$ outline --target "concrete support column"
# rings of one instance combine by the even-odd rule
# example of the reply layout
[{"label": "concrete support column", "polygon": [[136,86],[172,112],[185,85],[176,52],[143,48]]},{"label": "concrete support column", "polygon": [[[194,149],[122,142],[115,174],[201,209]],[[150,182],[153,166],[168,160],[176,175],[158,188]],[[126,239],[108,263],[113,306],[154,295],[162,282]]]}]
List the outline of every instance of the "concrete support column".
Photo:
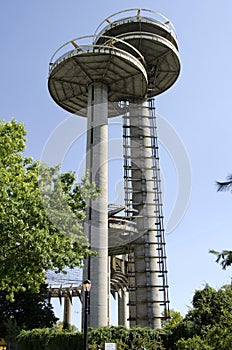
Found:
[{"label": "concrete support column", "polygon": [[72,304],[69,297],[65,297],[64,300],[64,306],[63,323],[65,327],[66,327],[72,324]]},{"label": "concrete support column", "polygon": [[89,201],[88,206],[85,230],[90,242],[91,249],[97,252],[98,256],[89,258],[86,264],[84,275],[91,280],[90,303],[90,307],[89,326],[96,328],[102,326],[108,325],[109,321],[108,309],[109,297],[108,292],[109,288],[108,265],[108,89],[106,85],[100,82],[96,82],[89,86],[88,91],[88,120],[87,143],[86,169],[89,173],[90,181],[95,182],[97,187],[101,190],[99,198],[93,201]]},{"label": "concrete support column", "polygon": [[130,328],[135,327],[136,327],[137,324],[136,319],[136,301],[135,282],[136,284],[135,277],[135,271],[134,256],[134,252],[130,252],[128,255],[128,270],[130,271],[129,284],[130,287],[128,292],[129,298],[129,314],[130,324]]},{"label": "concrete support column", "polygon": [[134,246],[134,257],[135,281],[136,323],[143,327],[160,328],[161,326],[160,312],[159,279],[159,268],[157,254],[157,243],[155,223],[154,178],[151,145],[151,131],[149,117],[149,110],[146,101],[137,101],[136,104],[130,105],[130,129],[131,143],[132,173],[133,200],[134,208],[138,210],[138,216],[140,217],[137,222],[140,234],[140,238],[136,242]]},{"label": "concrete support column", "polygon": [[127,288],[123,287],[125,288],[121,289],[120,290],[118,293],[118,325],[122,325],[128,328],[129,328],[129,320],[128,322],[129,315],[129,311],[128,304],[129,300],[128,295]]}]

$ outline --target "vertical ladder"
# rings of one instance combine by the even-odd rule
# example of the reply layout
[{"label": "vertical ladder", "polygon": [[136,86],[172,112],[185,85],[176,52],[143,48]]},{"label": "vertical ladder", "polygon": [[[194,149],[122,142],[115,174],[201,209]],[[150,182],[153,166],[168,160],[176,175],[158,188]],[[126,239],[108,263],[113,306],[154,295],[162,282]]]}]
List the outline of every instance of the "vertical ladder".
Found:
[{"label": "vertical ladder", "polygon": [[162,286],[161,291],[162,298],[160,306],[163,306],[163,311],[162,315],[164,319],[169,318],[169,302],[168,289],[167,266],[166,246],[165,237],[164,222],[163,209],[162,198],[161,181],[160,174],[159,155],[158,151],[159,151],[157,130],[155,110],[154,99],[149,99],[149,104],[151,119],[150,118],[151,126],[151,142],[152,158],[154,162],[154,183],[155,201],[156,207],[155,211],[156,215],[157,239],[157,251],[159,256],[159,260],[160,278]]},{"label": "vertical ladder", "polygon": [[[165,246],[164,226],[163,221],[161,188],[156,121],[154,103],[154,99],[148,101],[147,106],[149,113],[146,112],[150,125],[146,125],[146,133],[144,136],[142,116],[138,114],[132,115],[127,112],[123,118],[123,133],[124,167],[125,203],[127,216],[132,216],[140,228],[141,232],[141,238],[130,244],[128,259],[128,274],[130,302],[129,300],[131,326],[139,325],[153,327],[158,324],[151,321],[155,318],[167,318],[169,314],[169,308],[166,257]],[[144,273],[146,276],[146,282],[143,282],[143,286],[136,286],[136,263],[141,258],[144,262]],[[147,317],[139,315],[139,306],[141,309],[141,300],[136,300],[141,298],[136,295],[138,288],[145,288],[147,295],[147,299],[142,301],[147,308]],[[158,317],[152,306],[155,303],[159,304],[162,309],[161,313]],[[149,289],[156,288],[159,294],[154,298],[154,293],[149,295]],[[137,130],[132,130],[133,126],[133,118],[137,118],[136,123]],[[150,178],[144,178],[144,174],[149,174]],[[152,227],[147,227],[147,223],[152,223]],[[146,193],[146,188],[150,189],[148,191],[153,193]],[[134,251],[141,252],[135,256]],[[152,188],[151,183],[145,187],[147,183],[152,181]],[[150,163],[151,169],[146,169]],[[152,280],[152,273],[156,278]],[[150,158],[148,163],[145,158]],[[146,196],[150,199],[146,201]],[[146,138],[145,142],[142,140]],[[146,149],[144,153],[144,146]]]}]

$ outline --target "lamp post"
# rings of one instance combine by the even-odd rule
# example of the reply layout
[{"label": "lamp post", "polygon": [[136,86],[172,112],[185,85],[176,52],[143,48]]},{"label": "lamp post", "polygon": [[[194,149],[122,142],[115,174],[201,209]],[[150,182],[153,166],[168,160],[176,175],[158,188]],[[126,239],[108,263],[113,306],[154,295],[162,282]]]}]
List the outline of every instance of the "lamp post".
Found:
[{"label": "lamp post", "polygon": [[84,314],[84,350],[87,350],[88,348],[88,324],[89,306],[89,294],[91,287],[91,281],[89,280],[85,280],[82,285],[84,293]]}]

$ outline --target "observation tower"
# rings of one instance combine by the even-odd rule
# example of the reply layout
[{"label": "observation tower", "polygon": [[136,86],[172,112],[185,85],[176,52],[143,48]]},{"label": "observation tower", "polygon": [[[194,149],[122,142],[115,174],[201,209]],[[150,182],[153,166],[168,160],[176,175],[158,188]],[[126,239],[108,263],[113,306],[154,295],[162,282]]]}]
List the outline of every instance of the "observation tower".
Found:
[{"label": "observation tower", "polygon": [[[97,327],[110,324],[109,305],[109,294],[117,295],[119,325],[161,328],[161,319],[167,317],[169,307],[166,258],[157,135],[154,102],[154,97],[162,93],[172,86],[178,77],[180,70],[180,63],[176,35],[172,24],[167,18],[156,12],[144,9],[129,9],[112,15],[104,20],[99,26],[92,37],[84,37],[71,40],[56,51],[51,60],[48,83],[49,91],[55,102],[67,111],[87,118],[86,170],[88,170],[91,181],[95,182],[101,193],[98,199],[88,203],[85,231],[92,249],[98,252],[98,256],[92,257],[85,262],[84,276],[92,281],[90,303],[90,326]],[[108,118],[122,115],[125,203],[108,204]]]}]

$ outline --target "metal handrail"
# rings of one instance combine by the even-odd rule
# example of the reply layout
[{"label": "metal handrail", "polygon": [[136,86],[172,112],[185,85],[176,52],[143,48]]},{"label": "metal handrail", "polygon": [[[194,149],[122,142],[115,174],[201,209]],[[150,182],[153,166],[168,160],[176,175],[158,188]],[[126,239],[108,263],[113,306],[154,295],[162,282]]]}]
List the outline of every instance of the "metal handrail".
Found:
[{"label": "metal handrail", "polygon": [[[92,51],[106,48],[108,49],[110,48],[115,49],[124,53],[128,54],[129,53],[125,50],[120,49],[114,46],[114,43],[119,42],[124,45],[128,47],[135,52],[138,57],[139,57],[139,61],[142,61],[144,66],[145,66],[145,60],[142,54],[132,45],[118,38],[107,36],[101,36],[107,40],[102,44],[101,45],[95,44],[95,40],[94,40],[90,43],[89,44],[79,45],[79,41],[83,40],[84,39],[96,39],[96,35],[92,35],[90,36],[84,36],[75,38],[67,42],[62,45],[55,51],[50,60],[49,65],[49,73],[54,68],[54,64],[56,64],[66,58],[79,53],[79,52],[86,51]],[[57,54],[67,46],[72,46],[73,49],[67,51],[60,56],[56,58]],[[134,58],[136,58],[136,56],[132,55]]]},{"label": "metal handrail", "polygon": [[141,31],[141,32],[133,32],[119,34],[117,37],[118,39],[125,38],[134,38],[138,37],[138,35],[145,39],[151,40],[155,38],[158,41],[163,43],[174,51],[177,56],[179,57],[179,54],[177,49],[174,44],[164,37],[161,36],[153,33],[145,32]]},{"label": "metal handrail", "polygon": [[136,222],[129,219],[129,216],[128,218],[120,217],[110,217],[109,219],[108,217],[108,222],[111,223],[115,223],[128,224],[130,226],[136,226]]},{"label": "metal handrail", "polygon": [[[119,23],[122,23],[129,20],[134,20],[143,19],[160,24],[168,28],[175,38],[177,37],[176,34],[175,28],[171,21],[161,13],[149,9],[139,8],[133,8],[125,10],[124,10],[117,12],[106,18],[101,22],[95,31],[94,35],[99,36],[100,36],[102,32],[109,28]],[[121,18],[111,21],[112,18],[116,16],[129,11],[137,11],[137,15],[130,16],[122,18]],[[143,16],[141,14],[142,11],[151,13],[157,17],[157,19],[149,17]],[[101,29],[100,28],[107,23],[108,23],[108,25]]]}]

